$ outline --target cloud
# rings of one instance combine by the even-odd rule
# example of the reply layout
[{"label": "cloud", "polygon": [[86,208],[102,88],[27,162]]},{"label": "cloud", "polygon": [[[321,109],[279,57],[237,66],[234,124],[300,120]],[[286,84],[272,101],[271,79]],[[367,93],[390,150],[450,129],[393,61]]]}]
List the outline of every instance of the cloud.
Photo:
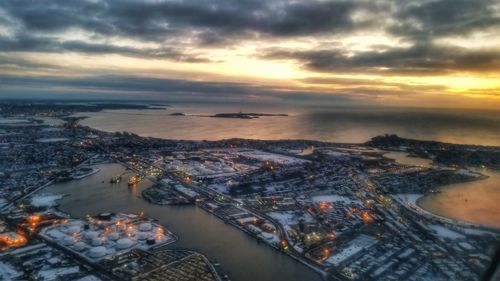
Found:
[{"label": "cloud", "polygon": [[56,96],[61,92],[71,96],[83,99],[94,96],[110,98],[116,98],[129,97],[135,99],[180,100],[225,102],[232,101],[259,102],[279,101],[284,102],[300,102],[313,103],[319,100],[332,103],[348,103],[352,100],[352,96],[338,92],[334,95],[330,92],[319,91],[312,89],[299,90],[292,88],[285,88],[277,86],[264,86],[254,83],[224,82],[196,81],[177,79],[152,78],[122,75],[109,75],[78,77],[34,76],[0,75],[0,97],[6,98],[29,93],[33,98],[38,95],[32,95],[34,89],[42,94],[38,96],[46,97]]},{"label": "cloud", "polygon": [[395,24],[388,29],[398,35],[408,37],[414,40],[429,40],[440,36],[459,35],[463,36],[478,30],[483,31],[497,28],[500,24],[500,5],[498,1],[494,0],[450,0],[428,1],[398,1],[398,6],[394,15]]},{"label": "cloud", "polygon": [[224,0],[190,1],[76,1],[47,0],[33,1],[18,0],[20,1],[2,1],[1,6],[6,12],[27,30],[50,33],[63,31],[72,28],[78,28],[102,35],[118,35],[162,42],[171,36],[186,35],[186,31],[195,29],[199,31],[219,32],[228,35],[235,35],[245,31],[257,32],[274,35],[301,35],[313,33],[341,31],[354,25],[350,15],[360,7],[371,7],[376,6],[368,1],[309,1],[305,2],[289,1],[260,1],[242,0],[238,1]]},{"label": "cloud", "polygon": [[188,62],[209,62],[211,60],[199,54],[184,52],[174,47],[146,48],[142,48],[122,46],[117,46],[112,44],[108,44],[87,42],[80,40],[73,40],[61,41],[53,37],[38,37],[26,35],[22,35],[14,38],[0,37],[0,52],[44,52],[48,53],[75,52],[89,54],[115,54],[134,57],[154,58],[171,59],[169,60]]},{"label": "cloud", "polygon": [[60,69],[60,67],[56,65],[43,63],[39,63],[24,59],[20,57],[16,57],[0,54],[0,69],[1,69],[0,73],[6,73],[10,70],[31,70],[35,69],[42,70],[47,70]]},{"label": "cloud", "polygon": [[[408,69],[420,72],[441,67],[475,67],[469,57],[481,59],[476,67],[489,66],[497,55],[490,52],[466,54],[461,49],[458,56],[449,55],[444,52],[457,50],[446,46],[442,49],[432,46],[433,40],[441,36],[461,35],[478,30],[495,29],[500,23],[500,4],[493,0],[388,1],[353,1],[349,0],[315,1],[214,0],[198,1],[174,0],[170,1],[108,0],[83,1],[43,0],[36,1],[20,0],[14,1],[0,0],[0,19],[9,29],[10,36],[0,36],[0,51],[74,52],[167,58],[173,60],[193,62],[208,62],[208,58],[194,51],[200,46],[215,47],[238,44],[241,40],[264,40],[271,37],[297,38],[311,36],[320,41],[322,36],[343,34],[377,28],[412,43],[413,47],[408,49],[393,49],[386,52],[376,52],[361,54],[352,59],[347,59],[333,48],[322,50],[310,49],[303,53],[291,52],[292,56],[305,61],[309,69],[330,70],[347,68],[349,63],[353,63],[354,67],[387,67],[405,70],[400,64],[409,63]],[[159,47],[143,47],[113,44],[108,39],[128,39],[156,43]],[[82,31],[88,38],[76,39],[67,39],[67,32]],[[432,51],[436,53],[430,61],[424,60]],[[388,66],[384,65],[383,60],[393,62]]]},{"label": "cloud", "polygon": [[472,49],[448,46],[441,46],[426,42],[424,42],[408,47],[395,47],[380,51],[376,50],[360,52],[354,54],[345,52],[346,50],[332,49],[298,51],[287,49],[273,49],[265,51],[262,56],[267,59],[293,59],[299,61],[306,67],[312,70],[324,72],[343,72],[388,73],[408,75],[422,74],[431,75],[462,71],[479,72],[495,71],[500,69],[500,49]]},{"label": "cloud", "polygon": [[[146,93],[154,96],[233,97],[240,99],[251,97],[256,101],[265,96],[307,101],[309,97],[317,99],[334,99],[339,102],[348,102],[353,99],[368,99],[382,95],[416,95],[419,90],[435,92],[447,90],[444,86],[425,88],[412,83],[411,76],[464,73],[477,77],[486,73],[495,80],[500,66],[500,47],[494,45],[500,38],[500,4],[495,0],[313,0],[306,1],[288,0],[96,0],[70,1],[66,0],[0,0],[0,59],[2,88],[31,90],[52,89],[73,92],[101,92]],[[292,69],[299,76],[319,76],[339,73],[374,74],[379,77],[386,75],[407,75],[408,85],[387,83],[381,80],[374,81],[340,80],[335,81],[303,80],[300,90],[292,85],[282,88],[251,83],[207,82],[136,77],[137,70],[157,76],[162,73],[175,77],[193,74],[198,79],[207,80],[211,77],[223,81],[228,75],[235,79],[230,70],[246,67],[238,63],[251,62],[258,59],[258,65],[266,68],[266,62]],[[171,64],[161,61],[149,64],[144,60],[129,60],[134,63],[143,63],[135,69],[133,63],[127,64],[127,69],[113,69],[113,63],[108,67],[86,65],[85,71],[70,60],[46,60],[66,53],[90,54],[94,56],[109,55],[202,64],[198,65]],[[489,48],[468,44],[467,39],[478,34],[493,34]],[[131,73],[130,76],[120,75],[91,76],[75,78],[49,76],[57,73],[72,76],[91,73],[115,74]],[[42,62],[37,61],[39,53],[49,53]],[[26,80],[19,76],[24,70],[26,74]],[[330,91],[323,85],[334,85]],[[262,79],[262,75],[255,75],[255,80]],[[295,71],[295,66],[303,68]]]}]

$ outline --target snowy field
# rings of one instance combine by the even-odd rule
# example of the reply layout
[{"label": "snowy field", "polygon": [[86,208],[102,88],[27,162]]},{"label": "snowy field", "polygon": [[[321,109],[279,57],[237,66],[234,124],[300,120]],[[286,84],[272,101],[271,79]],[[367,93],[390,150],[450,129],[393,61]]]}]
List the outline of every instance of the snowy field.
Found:
[{"label": "snowy field", "polygon": [[346,204],[355,203],[360,204],[362,203],[358,200],[348,198],[348,197],[336,195],[319,195],[317,196],[313,196],[312,199],[313,203],[327,202],[330,203],[341,203]]},{"label": "snowy field", "polygon": [[344,261],[357,254],[361,252],[362,250],[367,249],[379,242],[373,237],[362,234],[357,237],[349,242],[348,243],[347,247],[344,248],[337,253],[329,257],[326,261],[326,263],[337,266]]},{"label": "snowy field", "polygon": [[53,207],[57,205],[57,200],[59,200],[63,197],[62,195],[48,194],[35,194],[37,195],[33,195],[30,199],[30,204],[35,207]]},{"label": "snowy field", "polygon": [[22,272],[18,271],[13,267],[9,264],[3,263],[5,262],[0,262],[0,280],[12,280],[15,278],[22,276],[23,274]]},{"label": "snowy field", "polygon": [[290,165],[301,164],[309,162],[308,160],[287,156],[279,154],[266,152],[258,150],[247,149],[245,150],[236,150],[235,153],[240,156],[261,161],[267,161],[285,165]]},{"label": "snowy field", "polygon": [[427,226],[434,231],[440,238],[457,239],[465,239],[465,235],[463,235],[447,228],[440,225],[436,225],[432,224]]},{"label": "snowy field", "polygon": [[234,163],[223,161],[205,161],[201,162],[197,161],[182,161],[176,160],[171,164],[178,169],[192,176],[199,177],[215,178],[220,177],[226,177],[234,175],[238,173],[244,172],[257,169],[256,167],[247,165]]},{"label": "snowy field", "polygon": [[64,142],[70,140],[67,138],[39,138],[41,139],[37,139],[36,141],[42,143],[60,142]]},{"label": "snowy field", "polygon": [[0,124],[4,125],[15,124],[27,124],[32,123],[29,120],[25,119],[6,118],[5,118],[0,118]]},{"label": "snowy field", "polygon": [[314,218],[310,215],[307,213],[296,214],[294,211],[286,211],[284,212],[272,212],[268,213],[268,215],[276,220],[287,230],[293,229],[292,228],[292,226],[297,225],[302,220],[307,223],[311,223],[315,222]]}]

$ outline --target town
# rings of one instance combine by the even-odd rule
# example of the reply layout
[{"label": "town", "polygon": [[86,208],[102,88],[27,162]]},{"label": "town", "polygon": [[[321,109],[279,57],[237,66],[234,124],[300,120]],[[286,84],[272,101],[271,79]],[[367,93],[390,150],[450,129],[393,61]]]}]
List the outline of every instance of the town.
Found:
[{"label": "town", "polygon": [[[317,272],[325,280],[427,280],[478,280],[489,266],[500,240],[500,229],[436,216],[420,207],[416,202],[424,195],[439,191],[439,187],[454,183],[481,180],[486,177],[468,167],[500,168],[500,147],[483,147],[408,140],[391,135],[377,137],[364,144],[341,144],[302,140],[269,141],[234,139],[215,141],[188,141],[147,138],[125,132],[109,133],[83,126],[72,115],[80,107],[60,105],[54,108],[32,104],[23,111],[19,107],[0,105],[0,280],[226,280],[230,278],[211,257],[190,249],[169,249],[179,238],[175,233],[143,213],[123,213],[103,212],[76,218],[60,210],[58,204],[65,194],[48,194],[44,189],[56,183],[78,181],[103,172],[97,166],[104,163],[120,164],[127,171],[109,178],[109,184],[124,181],[132,189],[142,181],[151,181],[151,185],[141,192],[142,199],[159,206],[176,205],[192,205]],[[402,152],[434,162],[430,166],[402,164],[385,155],[389,151]],[[111,109],[119,106],[105,105]]]}]

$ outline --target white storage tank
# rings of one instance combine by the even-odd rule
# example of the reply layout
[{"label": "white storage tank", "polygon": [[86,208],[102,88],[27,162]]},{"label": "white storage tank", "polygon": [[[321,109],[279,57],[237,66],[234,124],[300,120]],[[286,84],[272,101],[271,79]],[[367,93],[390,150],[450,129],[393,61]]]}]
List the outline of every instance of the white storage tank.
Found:
[{"label": "white storage tank", "polygon": [[152,227],[151,223],[147,223],[147,222],[145,223],[141,223],[138,228],[141,231],[146,232],[151,231]]},{"label": "white storage tank", "polygon": [[94,238],[98,238],[99,234],[98,232],[94,231],[87,231],[85,234],[85,238],[91,240],[96,239]]},{"label": "white storage tank", "polygon": [[148,236],[148,234],[143,232],[139,232],[136,237],[137,237],[138,240],[145,240]]},{"label": "white storage tank", "polygon": [[107,237],[108,237],[109,240],[114,241],[118,240],[120,236],[119,233],[115,232],[111,232],[113,233],[109,233]]},{"label": "white storage tank", "polygon": [[92,246],[98,246],[102,245],[102,240],[99,238],[96,238],[92,239],[92,243],[91,241]]},{"label": "white storage tank", "polygon": [[102,246],[97,246],[99,247],[94,247],[89,250],[88,255],[89,257],[94,258],[98,258],[102,257],[106,255],[106,248]]},{"label": "white storage tank", "polygon": [[125,249],[130,248],[133,244],[132,240],[131,240],[127,238],[122,238],[117,241],[116,244],[117,249]]},{"label": "white storage tank", "polygon": [[70,246],[74,244],[75,242],[74,238],[70,236],[67,236],[62,239],[61,243],[66,246]]},{"label": "white storage tank", "polygon": [[86,244],[83,242],[78,242],[73,245],[73,249],[79,252],[83,251],[86,247]]}]

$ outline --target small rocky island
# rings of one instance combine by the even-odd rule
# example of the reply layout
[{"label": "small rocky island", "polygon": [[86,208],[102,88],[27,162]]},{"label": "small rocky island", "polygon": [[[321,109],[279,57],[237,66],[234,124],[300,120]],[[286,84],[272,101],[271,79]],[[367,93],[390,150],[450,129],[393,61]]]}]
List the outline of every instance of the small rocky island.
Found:
[{"label": "small rocky island", "polygon": [[218,118],[230,118],[249,119],[255,119],[260,117],[279,116],[288,116],[288,114],[275,114],[255,113],[246,113],[240,112],[238,113],[220,113],[212,115],[209,117]]}]

